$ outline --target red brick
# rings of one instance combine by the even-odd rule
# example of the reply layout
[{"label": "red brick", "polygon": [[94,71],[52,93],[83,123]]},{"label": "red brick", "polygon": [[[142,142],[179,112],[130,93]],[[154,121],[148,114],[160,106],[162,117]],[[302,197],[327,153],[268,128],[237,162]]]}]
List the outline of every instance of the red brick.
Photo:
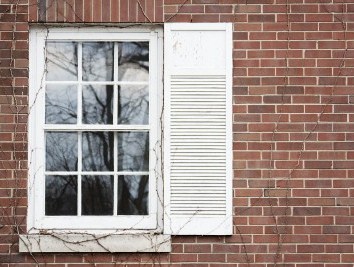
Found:
[{"label": "red brick", "polygon": [[332,167],[332,161],[306,161],[305,164],[305,168],[312,169],[331,169]]},{"label": "red brick", "polygon": [[305,225],[305,219],[302,217],[285,216],[281,217],[279,217],[278,222],[278,224],[285,225]]},{"label": "red brick", "polygon": [[251,76],[274,76],[275,74],[275,69],[271,68],[249,68],[248,71],[248,75]]},{"label": "red brick", "polygon": [[338,254],[314,254],[313,257],[313,261],[316,262],[340,262],[340,255]]},{"label": "red brick", "polygon": [[335,205],[335,199],[333,198],[326,198],[323,197],[319,198],[312,198],[308,200],[308,205],[311,206],[331,206]]},{"label": "red brick", "polygon": [[211,251],[211,245],[205,244],[195,244],[191,245],[184,245],[184,252],[189,253],[210,253]]},{"label": "red brick", "polygon": [[341,244],[337,244],[335,245],[326,245],[325,247],[325,251],[328,253],[353,253],[353,246],[351,245]]},{"label": "red brick", "polygon": [[257,58],[255,59],[264,58],[273,58],[274,56],[274,51],[266,50],[260,50],[262,51],[255,50],[251,50],[247,52],[248,58]]},{"label": "red brick", "polygon": [[[254,256],[252,255],[248,255],[244,253],[239,253],[241,254],[227,254],[227,262],[229,262],[233,264],[236,262],[240,263],[244,262],[245,263],[254,262]],[[216,266],[218,266],[217,264]],[[248,264],[247,266],[249,266]]]},{"label": "red brick", "polygon": [[202,5],[184,5],[179,8],[179,13],[204,13],[204,6]]},{"label": "red brick", "polygon": [[318,234],[322,233],[322,226],[311,226],[308,225],[304,226],[294,226],[294,233],[297,234]]},{"label": "red brick", "polygon": [[350,234],[350,227],[348,226],[324,226],[323,229],[323,233],[326,234]]},{"label": "red brick", "polygon": [[240,251],[240,245],[224,244],[213,244],[213,253],[239,253]]},{"label": "red brick", "polygon": [[[285,67],[285,63],[286,64],[284,60],[282,59],[261,59],[260,62],[261,63],[260,66],[263,67]],[[263,42],[262,45],[263,47]]]},{"label": "red brick", "polygon": [[304,14],[278,14],[277,17],[277,22],[287,22],[289,20],[291,22],[303,22],[304,20]]},{"label": "red brick", "polygon": [[338,235],[338,242],[341,243],[353,243],[354,239],[354,236],[352,235]]},{"label": "red brick", "polygon": [[322,216],[320,217],[307,217],[306,220],[307,224],[312,225],[330,225],[334,223],[334,220],[332,216]]},{"label": "red brick", "polygon": [[322,253],[326,250],[324,250],[324,245],[315,245],[317,246],[309,245],[297,245],[297,252],[304,253]]},{"label": "red brick", "polygon": [[232,13],[233,9],[233,6],[231,5],[206,5],[205,8],[205,13]]},{"label": "red brick", "polygon": [[338,239],[337,240],[337,235],[310,235],[310,242],[317,243],[336,243]]},{"label": "red brick", "polygon": [[226,260],[226,254],[198,254],[198,262],[225,262]]},{"label": "red brick", "polygon": [[348,197],[348,190],[346,189],[321,189],[321,196],[328,197],[332,197],[330,196],[337,197]]},{"label": "red brick", "polygon": [[[343,133],[319,133],[318,136],[318,140],[321,141],[331,140],[332,141],[345,141],[345,134]],[[334,143],[337,144],[341,144],[339,143]],[[337,145],[333,146],[336,147],[336,146]],[[340,148],[340,145],[339,146]]]},{"label": "red brick", "polygon": [[306,30],[310,31],[314,31],[318,30],[318,23],[307,22],[305,23],[293,22],[295,23],[292,23],[290,28],[291,28],[292,31],[306,31]]},{"label": "red brick", "polygon": [[219,22],[219,15],[209,14],[193,14],[190,20],[194,22]]},{"label": "red brick", "polygon": [[182,253],[180,254],[172,254],[170,257],[170,261],[173,262],[197,262],[197,258],[198,254],[192,254]]},{"label": "red brick", "polygon": [[349,208],[345,207],[323,207],[322,211],[323,213],[323,215],[349,215]]},{"label": "red brick", "polygon": [[298,253],[296,254],[285,254],[284,257],[284,261],[287,262],[297,262],[295,263],[304,262],[309,262],[311,258],[311,255],[309,254],[302,254]]},{"label": "red brick", "polygon": [[[306,142],[305,145],[305,150],[329,150],[333,149],[333,144],[330,142]],[[325,167],[327,165],[324,163],[319,163],[319,166],[321,166]],[[312,162],[309,164],[312,165]]]},{"label": "red brick", "polygon": [[342,30],[343,32],[343,24],[339,22],[336,22],[332,23],[319,23],[319,31],[340,31]]},{"label": "red brick", "polygon": [[287,23],[279,22],[273,23],[275,22],[266,22],[264,23],[263,24],[263,31],[277,31],[277,32],[281,31],[285,31],[289,28],[288,27]]}]

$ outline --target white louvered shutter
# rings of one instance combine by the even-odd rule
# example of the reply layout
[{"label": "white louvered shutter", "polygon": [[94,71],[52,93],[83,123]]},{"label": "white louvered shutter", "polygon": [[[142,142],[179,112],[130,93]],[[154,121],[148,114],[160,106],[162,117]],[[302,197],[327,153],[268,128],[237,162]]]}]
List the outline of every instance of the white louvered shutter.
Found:
[{"label": "white louvered shutter", "polygon": [[165,79],[164,134],[165,147],[164,166],[165,203],[164,232],[168,234],[181,235],[227,235],[232,234],[232,24],[224,23],[211,24],[207,23],[173,23],[165,25],[165,42],[164,75]]}]

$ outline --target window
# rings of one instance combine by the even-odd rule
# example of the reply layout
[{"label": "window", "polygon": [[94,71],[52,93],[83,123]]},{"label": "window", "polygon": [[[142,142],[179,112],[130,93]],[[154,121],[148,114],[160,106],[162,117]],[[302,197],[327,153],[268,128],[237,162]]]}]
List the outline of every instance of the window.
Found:
[{"label": "window", "polygon": [[[164,35],[159,27],[135,27],[49,28],[32,28],[30,36],[29,192],[28,235],[20,241],[35,247],[42,242],[47,242],[48,251],[66,251],[67,244],[53,249],[52,242],[42,233],[70,234],[71,245],[77,241],[76,233],[120,235],[134,234],[129,238],[137,238],[141,235],[146,240],[160,242],[167,235],[220,235],[232,233],[232,79],[232,24],[174,24],[164,24]],[[126,242],[114,240],[115,247],[111,251],[137,251],[137,247],[126,250]],[[141,251],[169,251],[165,248],[152,249],[149,242]],[[101,251],[97,247],[93,249],[79,246],[79,251]],[[141,242],[134,239],[135,244]]]},{"label": "window", "polygon": [[109,30],[85,29],[51,29],[34,31],[36,55],[36,80],[32,92],[33,109],[30,120],[30,141],[33,148],[30,155],[30,167],[36,189],[33,208],[34,216],[33,229],[59,229],[82,230],[99,229],[143,229],[158,230],[161,219],[158,215],[158,182],[161,167],[157,164],[161,149],[159,138],[160,130],[161,104],[159,100],[162,62],[158,53],[161,49],[158,37],[161,32],[157,29]]}]

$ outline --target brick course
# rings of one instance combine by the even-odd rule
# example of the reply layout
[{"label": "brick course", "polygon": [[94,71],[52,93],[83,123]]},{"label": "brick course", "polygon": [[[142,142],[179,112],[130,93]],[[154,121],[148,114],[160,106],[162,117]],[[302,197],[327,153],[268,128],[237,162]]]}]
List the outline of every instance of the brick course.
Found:
[{"label": "brick course", "polygon": [[[287,267],[350,267],[354,259],[354,189],[354,107],[354,60],[354,5],[351,0],[318,1],[308,0],[68,0],[0,0],[0,219],[0,267],[48,265],[52,267],[117,266],[226,266],[269,267],[277,263]],[[131,254],[127,253],[105,254],[59,254],[31,255],[18,253],[18,234],[25,231],[27,172],[27,114],[30,108],[27,103],[28,87],[28,35],[29,23],[104,23],[219,22],[234,22],[234,49],[233,53],[234,71],[233,87],[234,153],[234,235],[226,237],[173,237],[173,248],[171,254]]]}]

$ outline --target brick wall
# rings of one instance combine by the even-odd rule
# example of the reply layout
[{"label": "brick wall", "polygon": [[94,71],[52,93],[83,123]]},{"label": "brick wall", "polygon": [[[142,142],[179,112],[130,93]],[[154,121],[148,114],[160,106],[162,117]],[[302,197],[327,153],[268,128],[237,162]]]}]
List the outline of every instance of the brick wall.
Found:
[{"label": "brick wall", "polygon": [[[322,267],[353,266],[354,258],[353,244],[354,240],[354,59],[354,3],[350,0],[142,0],[47,0],[0,0],[0,212],[0,266],[34,266],[47,263],[50,267],[99,266],[195,266],[250,266],[258,267],[279,265],[289,267]],[[18,233],[25,233],[27,158],[26,132],[28,83],[28,22],[53,22],[216,22],[234,22],[234,84],[233,88],[234,152],[234,235],[229,237],[174,237],[172,254],[38,254],[34,256],[18,253]]]}]

